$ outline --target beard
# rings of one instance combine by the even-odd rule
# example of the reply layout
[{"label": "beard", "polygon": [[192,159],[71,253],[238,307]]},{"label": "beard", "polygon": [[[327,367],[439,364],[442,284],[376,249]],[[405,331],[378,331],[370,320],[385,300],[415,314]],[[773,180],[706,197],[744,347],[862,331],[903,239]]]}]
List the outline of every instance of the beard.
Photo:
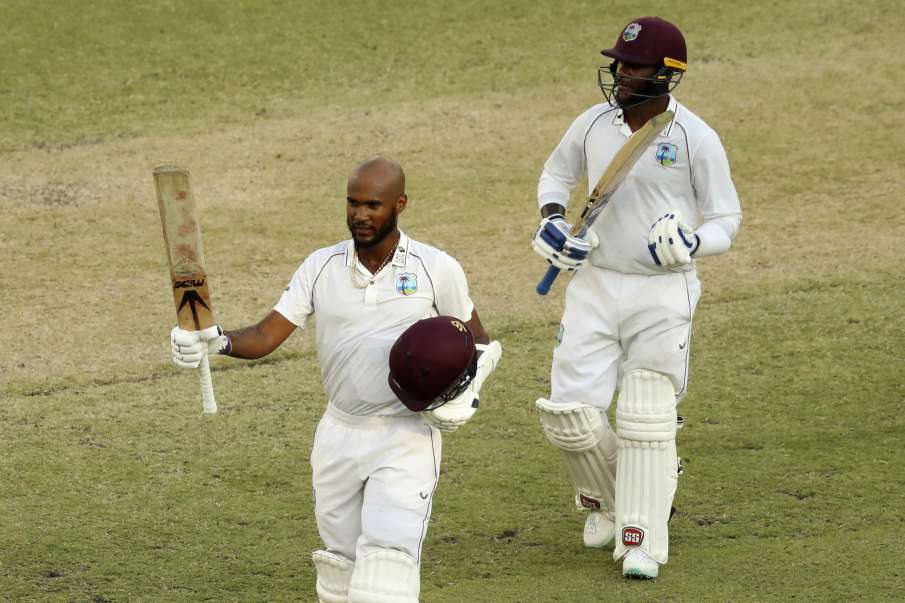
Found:
[{"label": "beard", "polygon": [[623,109],[630,108],[652,99],[652,82],[648,81],[637,88],[630,88],[621,86],[617,83],[615,95],[616,104]]},{"label": "beard", "polygon": [[638,79],[644,82],[641,85],[623,88],[626,94],[624,99],[620,98],[620,87],[617,79],[614,95],[614,99],[619,108],[624,110],[629,109],[650,101],[660,98],[669,94],[669,90],[664,84],[656,82],[648,78],[625,78],[628,79]]},{"label": "beard", "polygon": [[382,227],[376,231],[374,235],[368,238],[363,238],[357,237],[351,220],[347,217],[347,226],[352,236],[354,243],[356,249],[368,249],[380,244],[388,236],[397,229],[397,214],[394,212]]}]

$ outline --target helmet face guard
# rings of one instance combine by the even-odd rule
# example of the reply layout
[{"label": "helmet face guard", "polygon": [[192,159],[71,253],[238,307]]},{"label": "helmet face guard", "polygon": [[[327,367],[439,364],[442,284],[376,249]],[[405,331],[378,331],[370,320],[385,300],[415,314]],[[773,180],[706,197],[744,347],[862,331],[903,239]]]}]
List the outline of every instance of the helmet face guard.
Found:
[{"label": "helmet face guard", "polygon": [[[641,77],[621,75],[618,72],[619,59],[613,61],[607,66],[603,66],[598,69],[598,84],[606,100],[615,105],[625,108],[639,104],[644,101],[668,95],[678,86],[684,74],[684,69],[675,65],[675,62],[684,67],[683,63],[666,58],[663,65],[652,77]],[[646,81],[648,85],[645,92],[637,91],[632,93],[633,102],[625,103],[619,103],[616,98],[620,82],[627,79]],[[671,67],[669,63],[674,63]]]},{"label": "helmet face guard", "polygon": [[466,369],[457,381],[452,384],[447,390],[442,393],[432,402],[423,410],[433,410],[442,406],[462,394],[471,384],[477,372],[477,353]]}]

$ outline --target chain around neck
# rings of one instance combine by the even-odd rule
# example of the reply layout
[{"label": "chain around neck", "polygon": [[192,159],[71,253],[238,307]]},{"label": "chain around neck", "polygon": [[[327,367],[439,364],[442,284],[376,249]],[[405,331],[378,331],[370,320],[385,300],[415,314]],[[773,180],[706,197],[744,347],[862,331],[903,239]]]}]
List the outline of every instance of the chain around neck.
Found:
[{"label": "chain around neck", "polygon": [[358,258],[357,249],[354,250],[352,263],[350,267],[351,284],[357,289],[364,289],[371,285],[373,285],[377,276],[389,262],[395,253],[398,246],[398,242],[393,246],[378,268],[373,272],[371,278],[367,281],[363,283],[359,282],[357,276],[357,270]]}]

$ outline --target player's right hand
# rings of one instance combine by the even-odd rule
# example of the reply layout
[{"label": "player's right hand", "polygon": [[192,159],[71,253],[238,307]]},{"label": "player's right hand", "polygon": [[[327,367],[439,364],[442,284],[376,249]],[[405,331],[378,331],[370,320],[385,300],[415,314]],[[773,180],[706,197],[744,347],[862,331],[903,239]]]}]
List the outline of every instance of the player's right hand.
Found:
[{"label": "player's right hand", "polygon": [[562,270],[573,271],[581,267],[587,260],[589,254],[599,243],[597,235],[592,231],[588,230],[584,236],[572,236],[571,231],[571,226],[567,223],[562,215],[554,214],[543,219],[535,235],[532,246],[535,252],[552,265]]},{"label": "player's right hand", "polygon": [[177,326],[171,332],[171,347],[173,362],[181,368],[198,368],[199,364],[205,353],[212,354],[219,354],[228,353],[231,347],[230,341],[218,324],[201,331],[191,331],[182,329]]}]

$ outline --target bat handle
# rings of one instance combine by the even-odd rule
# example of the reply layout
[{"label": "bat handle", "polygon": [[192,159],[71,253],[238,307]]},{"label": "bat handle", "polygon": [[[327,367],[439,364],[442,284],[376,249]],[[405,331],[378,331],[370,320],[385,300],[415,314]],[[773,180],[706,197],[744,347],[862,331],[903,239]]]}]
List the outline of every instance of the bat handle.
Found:
[{"label": "bat handle", "polygon": [[209,360],[206,350],[199,365],[199,373],[202,397],[203,409],[203,413],[210,414],[216,413],[218,409],[214,394],[210,369]]},{"label": "bat handle", "polygon": [[535,291],[540,295],[546,295],[550,290],[561,269],[551,265],[542,279],[538,284]]}]

